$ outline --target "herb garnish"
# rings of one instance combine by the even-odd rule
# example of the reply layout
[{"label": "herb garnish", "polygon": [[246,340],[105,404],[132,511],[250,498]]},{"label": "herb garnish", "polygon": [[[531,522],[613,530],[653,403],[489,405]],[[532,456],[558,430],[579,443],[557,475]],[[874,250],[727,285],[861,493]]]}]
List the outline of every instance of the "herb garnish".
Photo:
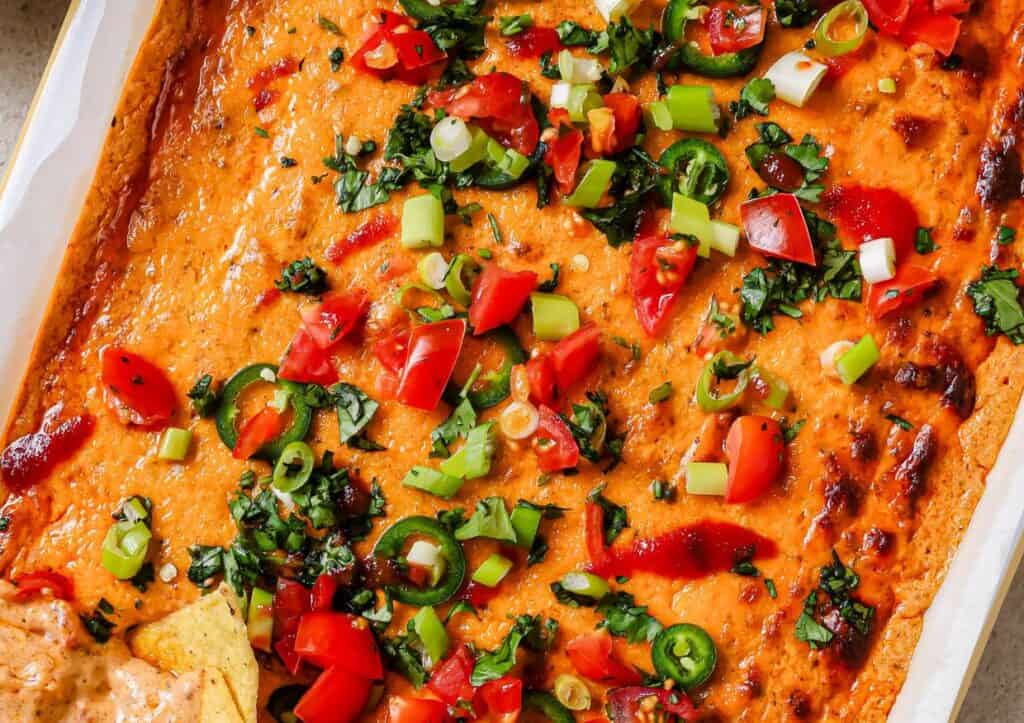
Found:
[{"label": "herb garnish", "polygon": [[972,301],[975,313],[984,320],[986,335],[1004,334],[1016,345],[1024,344],[1024,311],[1020,299],[1020,290],[1016,283],[1019,273],[1017,269],[998,269],[995,265],[984,267],[979,279],[969,284],[966,290],[967,295]]}]

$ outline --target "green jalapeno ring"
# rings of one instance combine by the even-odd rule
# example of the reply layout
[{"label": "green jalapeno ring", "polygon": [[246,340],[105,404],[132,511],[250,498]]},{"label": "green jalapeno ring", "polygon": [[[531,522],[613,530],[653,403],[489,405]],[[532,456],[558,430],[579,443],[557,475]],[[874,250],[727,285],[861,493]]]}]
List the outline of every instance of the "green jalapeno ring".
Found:
[{"label": "green jalapeno ring", "polygon": [[[303,385],[278,378],[276,365],[262,363],[250,365],[241,369],[232,376],[224,386],[220,405],[216,414],[216,428],[223,443],[230,449],[234,449],[238,440],[238,430],[235,423],[240,411],[238,405],[242,393],[252,385],[257,383],[272,384],[287,394],[293,413],[291,424],[283,433],[260,448],[255,457],[270,461],[275,460],[289,443],[302,440],[306,437],[312,421],[313,411],[303,399]],[[268,382],[266,377],[271,375],[275,382]]]},{"label": "green jalapeno ring", "polygon": [[[484,372],[479,375],[474,385],[477,389],[470,388],[466,396],[475,409],[481,410],[493,407],[505,400],[511,393],[511,371],[515,365],[525,363],[529,357],[511,327],[503,326],[488,332],[481,337],[486,341],[491,340],[504,350],[505,359],[499,368]],[[445,389],[444,400],[453,406],[458,405],[461,386],[451,381]]]},{"label": "green jalapeno ring", "polygon": [[678,141],[667,148],[660,156],[657,162],[669,172],[659,177],[657,185],[665,206],[671,206],[673,194],[677,192],[708,205],[712,204],[724,194],[730,179],[730,175],[726,161],[719,150],[712,144],[698,138],[691,138]]},{"label": "green jalapeno ring", "polygon": [[[304,441],[294,441],[285,446],[274,467],[272,482],[273,486],[278,490],[285,493],[290,493],[303,487],[310,478],[315,464],[315,459],[313,451]],[[299,462],[299,468],[295,469],[295,464]]]},{"label": "green jalapeno ring", "polygon": [[687,690],[693,689],[707,681],[713,673],[717,662],[717,651],[714,642],[707,632],[695,625],[684,623],[671,626],[661,631],[655,639],[652,648],[652,662],[659,675],[670,678]]},{"label": "green jalapeno ring", "polygon": [[713,389],[713,382],[716,377],[714,369],[720,360],[728,364],[742,363],[742,359],[728,351],[720,351],[706,364],[698,380],[696,392],[697,401],[702,410],[708,412],[717,412],[734,406],[740,403],[750,380],[751,374],[749,367],[745,368],[739,372],[736,378],[736,385],[732,392],[719,396]]},{"label": "green jalapeno ring", "polygon": [[418,607],[437,605],[445,602],[455,595],[461,587],[466,571],[466,559],[461,546],[447,529],[436,520],[425,516],[411,516],[399,520],[384,532],[376,543],[372,553],[376,558],[393,559],[401,556],[410,537],[421,536],[428,538],[438,545],[446,562],[446,569],[437,586],[423,589],[405,583],[385,586],[386,591],[397,601]]},{"label": "green jalapeno ring", "polygon": [[723,78],[745,75],[755,68],[760,56],[764,42],[737,52],[707,57],[696,45],[685,41],[685,27],[688,20],[687,14],[696,3],[692,0],[669,0],[662,17],[662,31],[666,39],[679,47],[678,56],[681,63],[692,72],[706,77]]},{"label": "green jalapeno ring", "polygon": [[523,711],[532,711],[540,713],[553,723],[574,723],[575,719],[572,713],[551,694],[543,691],[533,690],[528,690],[523,693],[522,704]]}]

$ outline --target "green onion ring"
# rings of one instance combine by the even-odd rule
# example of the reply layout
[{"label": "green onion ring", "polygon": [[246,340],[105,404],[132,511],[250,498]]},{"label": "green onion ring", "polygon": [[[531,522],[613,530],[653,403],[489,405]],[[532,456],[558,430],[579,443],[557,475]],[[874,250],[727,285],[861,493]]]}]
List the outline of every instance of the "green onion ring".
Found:
[{"label": "green onion ring", "polygon": [[[819,20],[814,32],[815,49],[826,57],[834,57],[844,55],[855,51],[860,48],[866,36],[869,23],[868,13],[860,0],[845,0],[831,9]],[[834,24],[845,18],[851,18],[855,23],[855,32],[853,36],[844,40],[837,40],[831,37],[830,32]]]},{"label": "green onion ring", "polygon": [[453,300],[462,306],[468,306],[471,300],[471,290],[472,284],[479,272],[481,266],[472,257],[466,254],[458,254],[452,261],[445,279],[445,287]]},{"label": "green onion ring", "polygon": [[728,351],[721,351],[714,356],[703,369],[699,378],[696,393],[698,403],[702,410],[708,412],[717,412],[733,407],[739,403],[751,378],[749,368],[742,370],[737,377],[736,385],[731,393],[720,396],[713,390],[713,383],[716,378],[714,371],[717,361],[722,359],[729,364],[735,364],[743,361]]}]

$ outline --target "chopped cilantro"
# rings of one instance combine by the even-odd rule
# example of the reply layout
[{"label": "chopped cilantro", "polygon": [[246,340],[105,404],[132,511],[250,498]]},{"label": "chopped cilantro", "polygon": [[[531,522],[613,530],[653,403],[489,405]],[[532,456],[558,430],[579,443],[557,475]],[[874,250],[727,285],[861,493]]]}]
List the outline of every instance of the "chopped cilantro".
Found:
[{"label": "chopped cilantro", "polygon": [[318,23],[320,27],[328,32],[339,36],[343,34],[340,28],[336,23],[322,15],[318,15]]},{"label": "chopped cilantro", "polygon": [[818,4],[813,0],[777,0],[774,4],[776,17],[782,27],[803,27],[811,23],[819,13]]},{"label": "chopped cilantro", "polygon": [[603,496],[604,485],[602,483],[588,494],[588,501],[599,505],[604,512],[603,523],[604,541],[606,545],[611,545],[621,532],[629,526],[627,513],[626,509]]},{"label": "chopped cilantro", "polygon": [[329,391],[337,411],[340,441],[352,447],[370,451],[379,451],[385,448],[365,438],[365,429],[379,409],[379,403],[369,397],[356,386],[345,383],[338,383],[331,387]]},{"label": "chopped cilantro", "polygon": [[929,228],[919,227],[915,233],[915,250],[921,254],[928,254],[933,252],[937,248]]},{"label": "chopped cilantro", "polygon": [[556,263],[550,263],[549,266],[552,272],[552,277],[548,280],[541,283],[537,286],[538,291],[549,293],[555,291],[558,285],[560,276],[560,264]]},{"label": "chopped cilantro", "polygon": [[269,138],[269,134],[264,128],[256,126],[258,127],[254,127],[254,133],[258,136],[262,138]]},{"label": "chopped cilantro", "polygon": [[550,648],[559,623],[552,619],[543,620],[540,616],[522,615],[515,619],[513,626],[499,647],[492,651],[481,653],[476,660],[471,676],[470,682],[475,687],[492,680],[500,678],[509,672],[516,664],[517,652],[521,644],[529,649],[542,652]]},{"label": "chopped cilantro", "polygon": [[194,412],[201,417],[206,418],[211,417],[216,411],[219,404],[219,395],[215,389],[213,376],[209,374],[205,374],[199,377],[187,394]]},{"label": "chopped cilantro", "polygon": [[341,47],[335,47],[330,52],[328,56],[332,72],[337,72],[340,68],[344,60],[344,53]]},{"label": "chopped cilantro", "polygon": [[669,380],[649,391],[648,400],[650,404],[658,404],[667,400],[672,394],[672,384]]},{"label": "chopped cilantro", "polygon": [[531,14],[523,14],[521,15],[500,17],[499,22],[500,34],[503,36],[513,36],[521,33],[533,25],[533,20]]},{"label": "chopped cilantro", "polygon": [[976,314],[984,320],[986,335],[1004,334],[1016,345],[1024,344],[1024,310],[1021,305],[1020,290],[1016,284],[1019,273],[1016,269],[999,269],[994,266],[983,267],[980,278],[967,286],[966,293],[971,300]]},{"label": "chopped cilantro", "polygon": [[1009,227],[1002,225],[997,229],[996,240],[999,245],[1010,245],[1016,240],[1016,231]]},{"label": "chopped cilantro", "polygon": [[328,289],[326,272],[308,256],[290,263],[282,270],[281,277],[275,281],[276,288],[282,291],[299,293],[317,297]]},{"label": "chopped cilantro", "polygon": [[766,78],[753,78],[744,85],[741,91],[739,100],[730,103],[729,108],[735,119],[740,120],[755,113],[763,116],[768,115],[769,107],[769,102],[775,98],[775,89],[772,81]]},{"label": "chopped cilantro", "polygon": [[885,414],[883,418],[905,431],[909,431],[914,429],[914,425],[907,420],[895,414]]}]

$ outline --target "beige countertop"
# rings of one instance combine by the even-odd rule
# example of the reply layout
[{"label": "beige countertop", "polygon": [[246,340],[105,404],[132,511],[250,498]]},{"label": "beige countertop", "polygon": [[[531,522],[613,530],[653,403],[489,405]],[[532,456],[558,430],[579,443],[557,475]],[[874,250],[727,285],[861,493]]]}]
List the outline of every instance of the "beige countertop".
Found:
[{"label": "beige countertop", "polygon": [[[68,0],[0,0],[0,177],[4,172],[27,110],[57,34],[68,4]],[[959,719],[960,723],[1005,723],[1024,720],[1024,695],[1019,694],[1024,687],[1024,574],[1018,573],[994,630]]]}]

